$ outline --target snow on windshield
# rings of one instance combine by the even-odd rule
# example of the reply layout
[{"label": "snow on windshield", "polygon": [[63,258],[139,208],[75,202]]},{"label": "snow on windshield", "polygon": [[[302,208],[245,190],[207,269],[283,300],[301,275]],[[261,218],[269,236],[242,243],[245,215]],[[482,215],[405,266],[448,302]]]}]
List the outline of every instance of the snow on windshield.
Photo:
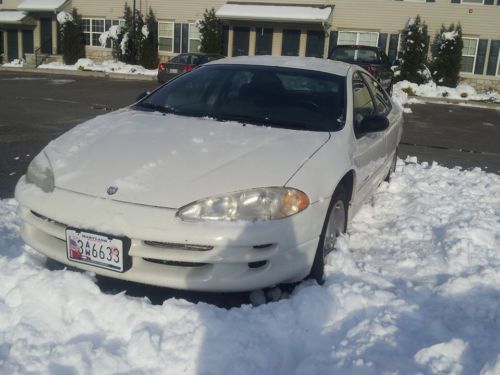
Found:
[{"label": "snow on windshield", "polygon": [[[44,265],[44,257],[22,244],[15,200],[0,200],[0,373],[58,373],[267,374],[377,374],[388,373],[411,374],[498,374],[500,370],[500,350],[497,342],[500,326],[500,176],[475,169],[470,172],[407,160],[399,163],[391,184],[383,183],[370,204],[365,205],[354,220],[338,251],[329,256],[325,286],[305,281],[290,295],[278,301],[255,307],[248,305],[227,310],[203,303],[196,304],[177,299],[166,300],[162,305],[152,305],[147,299],[102,293],[94,282],[93,274],[68,271],[48,271]],[[279,299],[280,293],[275,288],[269,298]]]}]

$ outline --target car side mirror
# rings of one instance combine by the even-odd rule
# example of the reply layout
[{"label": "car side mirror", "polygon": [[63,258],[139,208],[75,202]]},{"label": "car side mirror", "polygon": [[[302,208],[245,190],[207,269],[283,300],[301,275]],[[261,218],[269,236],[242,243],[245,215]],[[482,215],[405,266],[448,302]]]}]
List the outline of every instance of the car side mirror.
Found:
[{"label": "car side mirror", "polygon": [[137,102],[141,100],[150,94],[150,92],[149,91],[145,91],[141,93],[136,97],[136,102]]},{"label": "car side mirror", "polygon": [[389,122],[388,118],[384,115],[378,114],[369,115],[364,117],[362,121],[358,127],[357,132],[358,133],[362,134],[380,132],[386,130],[389,126]]}]

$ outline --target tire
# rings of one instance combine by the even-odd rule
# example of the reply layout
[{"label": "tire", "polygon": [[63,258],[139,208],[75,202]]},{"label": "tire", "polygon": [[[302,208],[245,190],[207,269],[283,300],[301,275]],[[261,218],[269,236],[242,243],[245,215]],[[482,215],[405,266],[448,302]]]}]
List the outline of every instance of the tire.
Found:
[{"label": "tire", "polygon": [[348,196],[345,187],[341,186],[337,188],[332,197],[323,226],[314,260],[309,277],[310,278],[316,280],[320,284],[324,284],[324,274],[325,258],[330,252],[335,250],[336,239],[341,234],[346,232],[347,223],[348,205]]},{"label": "tire", "polygon": [[398,149],[396,148],[393,158],[392,163],[391,161],[391,166],[387,175],[384,180],[384,181],[389,182],[396,169],[397,159]]}]

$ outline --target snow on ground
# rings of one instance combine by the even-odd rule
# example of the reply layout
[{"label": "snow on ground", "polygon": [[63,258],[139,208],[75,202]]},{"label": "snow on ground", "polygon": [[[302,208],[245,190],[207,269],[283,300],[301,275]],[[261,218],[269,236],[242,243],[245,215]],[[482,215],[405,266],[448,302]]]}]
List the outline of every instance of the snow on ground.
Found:
[{"label": "snow on ground", "polygon": [[4,67],[9,67],[22,68],[24,65],[24,61],[21,59],[15,59],[10,62],[2,64],[1,66]]},{"label": "snow on ground", "polygon": [[[500,359],[500,176],[479,170],[465,171],[422,163],[410,158],[404,163],[400,160],[392,181],[381,185],[371,203],[364,206],[352,223],[348,235],[340,241],[340,249],[329,256],[325,286],[305,281],[288,298],[255,307],[248,305],[227,310],[203,303],[194,304],[180,299],[166,300],[161,306],[150,304],[147,299],[101,293],[91,275],[64,270],[51,272],[44,267],[44,258],[21,243],[15,200],[0,200],[0,373],[18,374],[29,373],[75,374],[79,373],[218,374],[472,374],[493,375],[499,373]],[[280,296],[274,288],[274,300]]]},{"label": "snow on ground", "polygon": [[70,70],[74,71],[79,70],[102,72],[111,73],[133,74],[140,75],[146,75],[157,76],[157,70],[150,70],[138,65],[131,65],[121,62],[113,60],[108,60],[101,63],[102,64],[97,63],[90,59],[86,58],[80,58],[75,65],[69,65],[53,62],[40,65],[37,69],[47,69]]},{"label": "snow on ground", "polygon": [[467,84],[460,84],[455,88],[451,88],[443,86],[439,86],[432,82],[420,85],[404,80],[395,84],[393,88],[393,95],[400,104],[405,100],[405,96],[410,90],[413,95],[430,98],[445,98],[466,100],[479,101],[500,102],[500,93],[493,91],[478,94],[474,88]]}]

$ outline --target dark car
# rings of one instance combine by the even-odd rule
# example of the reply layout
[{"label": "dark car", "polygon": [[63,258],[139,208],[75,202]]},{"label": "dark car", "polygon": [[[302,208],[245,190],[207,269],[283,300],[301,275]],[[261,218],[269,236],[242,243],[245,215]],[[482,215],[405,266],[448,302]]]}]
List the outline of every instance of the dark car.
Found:
[{"label": "dark car", "polygon": [[224,58],[224,56],[217,54],[193,53],[184,53],[175,57],[167,63],[160,63],[158,67],[158,73],[157,78],[159,83],[164,83],[168,81],[174,77],[180,74],[191,71],[194,68],[198,66],[214,60]]},{"label": "dark car", "polygon": [[358,65],[362,67],[370,73],[375,78],[380,82],[387,92],[391,93],[394,75],[389,59],[383,50],[377,47],[358,45],[339,45],[333,49],[329,57],[331,59]]}]

